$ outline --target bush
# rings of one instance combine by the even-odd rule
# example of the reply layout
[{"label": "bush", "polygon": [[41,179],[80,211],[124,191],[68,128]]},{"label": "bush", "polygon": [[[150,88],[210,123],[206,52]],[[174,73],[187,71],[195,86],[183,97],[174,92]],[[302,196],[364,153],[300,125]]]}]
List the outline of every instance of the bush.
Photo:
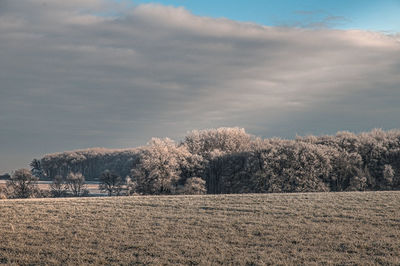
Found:
[{"label": "bush", "polygon": [[126,183],[126,195],[129,196],[134,195],[132,194],[136,193],[137,189],[137,183],[130,178],[132,177],[127,176],[125,181]]},{"label": "bush", "polygon": [[85,180],[84,176],[80,173],[69,173],[66,181],[68,189],[72,192],[73,196],[77,197],[82,196],[83,192],[85,192],[86,187],[85,184]]},{"label": "bush", "polygon": [[206,194],[207,190],[206,189],[206,182],[202,179],[198,177],[194,177],[187,179],[187,180],[183,188],[183,194],[190,195],[197,195]]},{"label": "bush", "polygon": [[67,186],[63,178],[59,175],[57,175],[53,180],[53,181],[50,185],[50,191],[53,197],[61,197],[66,196],[67,188]]},{"label": "bush", "polygon": [[32,175],[30,170],[26,169],[20,169],[15,171],[10,180],[8,180],[6,186],[7,186],[8,196],[12,198],[29,198],[37,196],[39,194],[38,183],[37,185],[38,178]]}]

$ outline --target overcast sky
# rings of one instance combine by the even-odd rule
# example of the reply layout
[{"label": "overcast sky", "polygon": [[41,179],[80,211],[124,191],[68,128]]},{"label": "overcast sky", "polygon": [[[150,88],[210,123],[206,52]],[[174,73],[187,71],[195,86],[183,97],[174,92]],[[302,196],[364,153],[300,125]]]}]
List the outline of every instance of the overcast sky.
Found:
[{"label": "overcast sky", "polygon": [[262,137],[333,134],[337,131],[346,130],[357,132],[378,128],[400,128],[400,36],[392,31],[399,26],[387,27],[389,33],[333,28],[330,20],[307,22],[276,26],[240,22],[212,14],[194,15],[189,8],[154,4],[134,5],[130,2],[102,0],[47,1],[43,0],[0,0],[0,174],[18,168],[27,167],[30,160],[43,154],[88,147],[122,148],[143,145],[153,136],[168,137],[178,140],[190,130],[226,126],[244,127],[248,132]]}]

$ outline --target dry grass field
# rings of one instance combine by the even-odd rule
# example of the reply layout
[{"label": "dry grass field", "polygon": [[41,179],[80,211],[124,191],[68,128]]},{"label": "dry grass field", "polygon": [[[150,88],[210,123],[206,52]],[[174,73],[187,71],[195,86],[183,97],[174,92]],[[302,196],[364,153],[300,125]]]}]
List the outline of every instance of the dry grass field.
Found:
[{"label": "dry grass field", "polygon": [[345,193],[267,194],[187,196],[137,196],[131,197],[10,200],[0,200],[0,264],[47,264],[54,265],[101,264],[161,264],[210,265],[227,264],[231,265],[326,264],[347,265],[351,264],[368,265],[377,264],[400,265],[400,192],[355,192]]}]

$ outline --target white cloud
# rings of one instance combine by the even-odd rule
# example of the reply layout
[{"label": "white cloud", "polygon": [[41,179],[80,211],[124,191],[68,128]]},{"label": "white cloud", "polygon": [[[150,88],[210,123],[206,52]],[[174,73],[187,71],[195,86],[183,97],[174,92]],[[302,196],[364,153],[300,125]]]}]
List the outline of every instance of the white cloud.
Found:
[{"label": "white cloud", "polygon": [[[152,136],[179,136],[194,128],[225,126],[243,126],[253,133],[266,136],[277,135],[291,136],[306,133],[332,133],[338,130],[365,130],[374,127],[394,127],[400,124],[400,117],[392,114],[400,112],[400,44],[397,36],[371,32],[321,29],[313,30],[262,26],[253,24],[196,16],[184,9],[151,4],[133,7],[127,2],[120,3],[103,0],[55,1],[8,1],[0,2],[0,88],[1,152],[20,151],[30,154],[93,146],[122,147],[143,144]],[[87,137],[87,132],[97,133]]]}]

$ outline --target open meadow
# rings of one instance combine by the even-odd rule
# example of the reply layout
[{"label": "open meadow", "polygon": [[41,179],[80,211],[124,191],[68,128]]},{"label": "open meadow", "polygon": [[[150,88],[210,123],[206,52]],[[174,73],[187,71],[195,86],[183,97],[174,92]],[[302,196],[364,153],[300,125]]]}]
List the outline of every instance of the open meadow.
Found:
[{"label": "open meadow", "polygon": [[350,192],[344,193],[255,194],[191,196],[150,196],[83,198],[0,200],[0,264],[49,264],[66,265],[89,264],[184,264],[188,265],[225,264],[245,265],[286,264],[358,264],[362,265],[377,264],[400,265],[400,192]]}]

